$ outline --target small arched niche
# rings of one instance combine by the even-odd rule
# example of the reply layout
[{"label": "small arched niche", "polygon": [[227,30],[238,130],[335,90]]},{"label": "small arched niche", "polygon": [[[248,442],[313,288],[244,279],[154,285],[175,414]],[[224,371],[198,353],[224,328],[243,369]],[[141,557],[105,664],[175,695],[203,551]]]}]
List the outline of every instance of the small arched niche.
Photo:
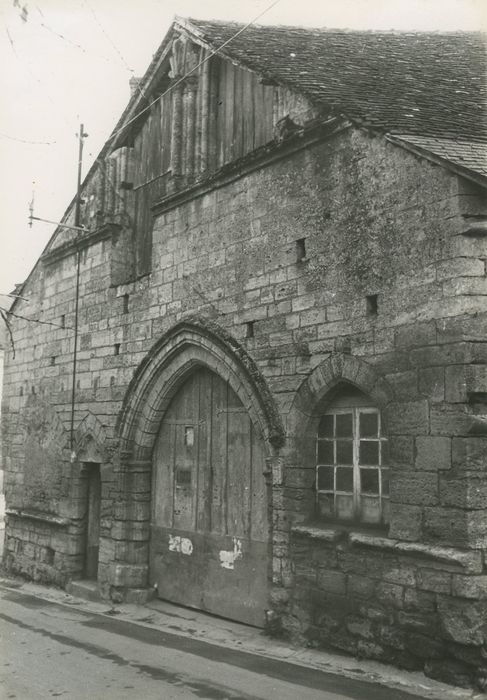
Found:
[{"label": "small arched niche", "polygon": [[105,461],[102,450],[92,435],[87,435],[79,446],[76,454],[78,462],[83,464],[90,463],[95,463],[99,464]]}]

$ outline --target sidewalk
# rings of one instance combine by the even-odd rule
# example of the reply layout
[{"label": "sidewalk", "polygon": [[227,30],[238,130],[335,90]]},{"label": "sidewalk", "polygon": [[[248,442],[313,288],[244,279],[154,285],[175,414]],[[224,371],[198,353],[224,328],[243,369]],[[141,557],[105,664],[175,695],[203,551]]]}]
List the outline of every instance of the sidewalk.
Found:
[{"label": "sidewalk", "polygon": [[434,700],[463,700],[487,697],[480,692],[452,687],[427,678],[422,673],[403,671],[378,662],[357,659],[327,652],[294,647],[267,637],[258,629],[157,600],[142,606],[122,604],[112,608],[106,602],[90,602],[70,595],[62,590],[0,576],[0,587],[5,588],[15,588],[18,592],[23,593],[65,606],[78,608],[91,613],[112,615],[138,625],[154,628],[184,637],[189,637],[217,646],[236,649],[250,653],[366,682],[378,683],[391,689],[391,700],[394,698],[394,689],[406,691],[419,697]]}]

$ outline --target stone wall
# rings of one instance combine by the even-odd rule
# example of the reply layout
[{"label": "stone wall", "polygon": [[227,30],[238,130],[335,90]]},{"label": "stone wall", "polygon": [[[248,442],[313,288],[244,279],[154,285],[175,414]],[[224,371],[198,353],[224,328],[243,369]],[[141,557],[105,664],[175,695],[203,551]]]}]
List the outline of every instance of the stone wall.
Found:
[{"label": "stone wall", "polygon": [[483,681],[485,669],[484,633],[487,617],[485,594],[487,582],[480,551],[461,552],[453,548],[407,543],[375,535],[347,533],[340,530],[295,526],[292,536],[292,557],[295,572],[293,594],[286,626],[309,645],[336,649],[360,656],[387,662],[410,669],[424,669],[429,676],[466,687]]},{"label": "stone wall", "polygon": [[[416,667],[424,665],[428,673],[450,677],[437,658],[446,653],[465,683],[476,674],[485,632],[480,624],[467,633],[468,620],[485,615],[483,551],[487,534],[485,444],[486,311],[485,307],[487,242],[468,231],[472,217],[487,214],[477,187],[381,139],[350,128],[328,138],[286,142],[263,155],[264,161],[248,160],[185,193],[177,193],[155,210],[151,274],[121,286],[113,275],[114,232],[109,227],[89,239],[81,255],[81,293],[75,424],[79,431],[89,415],[96,417],[71,463],[69,445],[76,248],[68,246],[49,255],[35,267],[24,291],[30,302],[17,302],[18,314],[44,321],[43,325],[15,320],[16,358],[8,354],[4,401],[6,486],[10,516],[6,545],[7,563],[14,570],[60,582],[82,573],[83,531],[83,460],[92,438],[102,469],[102,522],[100,548],[100,585],[105,593],[146,586],[150,503],[150,459],[128,465],[115,428],[130,382],[156,343],[187,315],[219,327],[232,348],[245,349],[266,385],[287,432],[283,447],[272,443],[273,604],[275,627],[312,642]],[[314,420],[338,382],[350,382],[369,394],[383,412],[390,444],[392,513],[390,532],[381,531],[367,545],[342,530],[336,538],[321,524],[313,523],[312,533],[298,529],[314,519]],[[28,495],[39,481],[39,464],[25,439],[26,431],[46,451],[54,434],[62,479],[41,479],[45,494],[34,509]],[[35,429],[29,406],[33,395],[51,408],[64,431]],[[430,547],[426,550],[391,548],[381,540]],[[459,560],[438,555],[435,547],[457,551]]]},{"label": "stone wall", "polygon": [[[2,436],[0,432],[0,558],[3,553],[5,522],[5,500],[3,480],[4,478],[2,452]],[[5,324],[1,323],[0,326],[0,403],[3,392],[3,374],[4,358],[6,334],[6,329]],[[1,419],[1,409],[0,411],[0,421]]]}]

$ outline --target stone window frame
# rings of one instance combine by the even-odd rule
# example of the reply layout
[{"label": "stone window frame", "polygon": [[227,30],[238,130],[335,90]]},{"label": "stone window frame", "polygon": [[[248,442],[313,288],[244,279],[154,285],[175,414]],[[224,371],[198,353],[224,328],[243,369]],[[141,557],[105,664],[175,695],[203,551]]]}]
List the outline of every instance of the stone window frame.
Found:
[{"label": "stone window frame", "polygon": [[[315,436],[315,468],[316,514],[319,520],[349,524],[358,523],[362,525],[386,527],[389,523],[389,490],[386,494],[384,475],[389,474],[389,468],[387,464],[387,437],[384,432],[381,411],[364,395],[356,394],[345,401],[348,405],[340,405],[343,401],[332,400],[324,411],[319,412],[320,418]],[[377,429],[374,435],[360,435],[361,415],[377,415]],[[363,443],[377,443],[377,458],[373,464],[361,463],[360,453]],[[363,489],[362,478],[366,470],[378,472],[377,490],[368,492]],[[346,430],[347,434],[339,434],[337,416],[352,416],[351,430]],[[374,519],[372,511],[362,512],[362,503],[373,502],[378,502],[379,506]],[[338,479],[348,479],[347,471],[351,471],[352,481],[343,488],[344,484],[338,484]],[[331,436],[326,426],[325,417],[333,417]],[[332,496],[333,505],[325,513],[323,507]],[[338,512],[337,503],[343,504],[345,511]],[[331,474],[333,483],[325,483]],[[340,460],[339,450],[343,453]],[[332,454],[328,451],[331,445]]]},{"label": "stone window frame", "polygon": [[[304,378],[297,390],[286,414],[287,445],[283,458],[285,462],[284,480],[295,485],[300,489],[299,501],[294,528],[298,524],[307,523],[314,531],[322,533],[323,537],[341,537],[344,531],[365,531],[370,530],[386,534],[390,528],[383,526],[367,526],[361,523],[319,519],[317,515],[316,500],[316,436],[320,417],[340,394],[352,390],[357,390],[366,396],[367,404],[380,410],[385,432],[389,436],[389,425],[390,407],[394,404],[395,398],[393,388],[373,365],[361,358],[355,357],[347,353],[335,352],[317,365],[308,376]],[[391,519],[394,513],[391,507]]]}]

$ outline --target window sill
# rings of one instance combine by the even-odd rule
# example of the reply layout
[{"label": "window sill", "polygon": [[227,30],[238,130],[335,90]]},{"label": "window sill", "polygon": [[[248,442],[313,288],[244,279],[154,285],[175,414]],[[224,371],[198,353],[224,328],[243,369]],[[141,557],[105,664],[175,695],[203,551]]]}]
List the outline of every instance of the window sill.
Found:
[{"label": "window sill", "polygon": [[390,550],[404,554],[423,556],[440,562],[444,564],[454,565],[458,565],[472,573],[481,573],[482,569],[481,552],[456,549],[456,548],[433,545],[416,542],[407,542],[389,538],[359,533],[350,533],[349,540],[351,545],[370,547],[381,549]]},{"label": "window sill", "polygon": [[386,541],[390,541],[387,537],[387,530],[388,526],[378,525],[370,525],[355,523],[350,524],[326,522],[319,520],[314,520],[304,524],[296,525],[292,527],[292,532],[297,534],[306,535],[331,542],[342,540],[347,540],[351,542],[354,536],[361,537],[365,537],[369,540]]},{"label": "window sill", "polygon": [[452,547],[439,546],[414,542],[408,542],[390,538],[378,531],[371,533],[356,527],[339,526],[315,524],[296,525],[291,528],[291,532],[299,536],[303,536],[326,542],[333,543],[340,541],[346,542],[352,547],[367,547],[373,549],[385,550],[399,554],[426,558],[451,567],[457,571],[459,566],[468,573],[475,574],[482,573],[483,567],[481,551],[456,549]]},{"label": "window sill", "polygon": [[70,521],[69,519],[50,514],[35,511],[23,510],[15,508],[7,508],[4,513],[8,516],[12,516],[24,519],[38,521],[57,526],[64,526],[69,525]]},{"label": "window sill", "polygon": [[343,529],[332,527],[324,527],[316,525],[296,525],[291,528],[291,530],[294,534],[307,536],[314,539],[318,539],[329,542],[335,542],[339,540],[343,537],[344,533]]}]

